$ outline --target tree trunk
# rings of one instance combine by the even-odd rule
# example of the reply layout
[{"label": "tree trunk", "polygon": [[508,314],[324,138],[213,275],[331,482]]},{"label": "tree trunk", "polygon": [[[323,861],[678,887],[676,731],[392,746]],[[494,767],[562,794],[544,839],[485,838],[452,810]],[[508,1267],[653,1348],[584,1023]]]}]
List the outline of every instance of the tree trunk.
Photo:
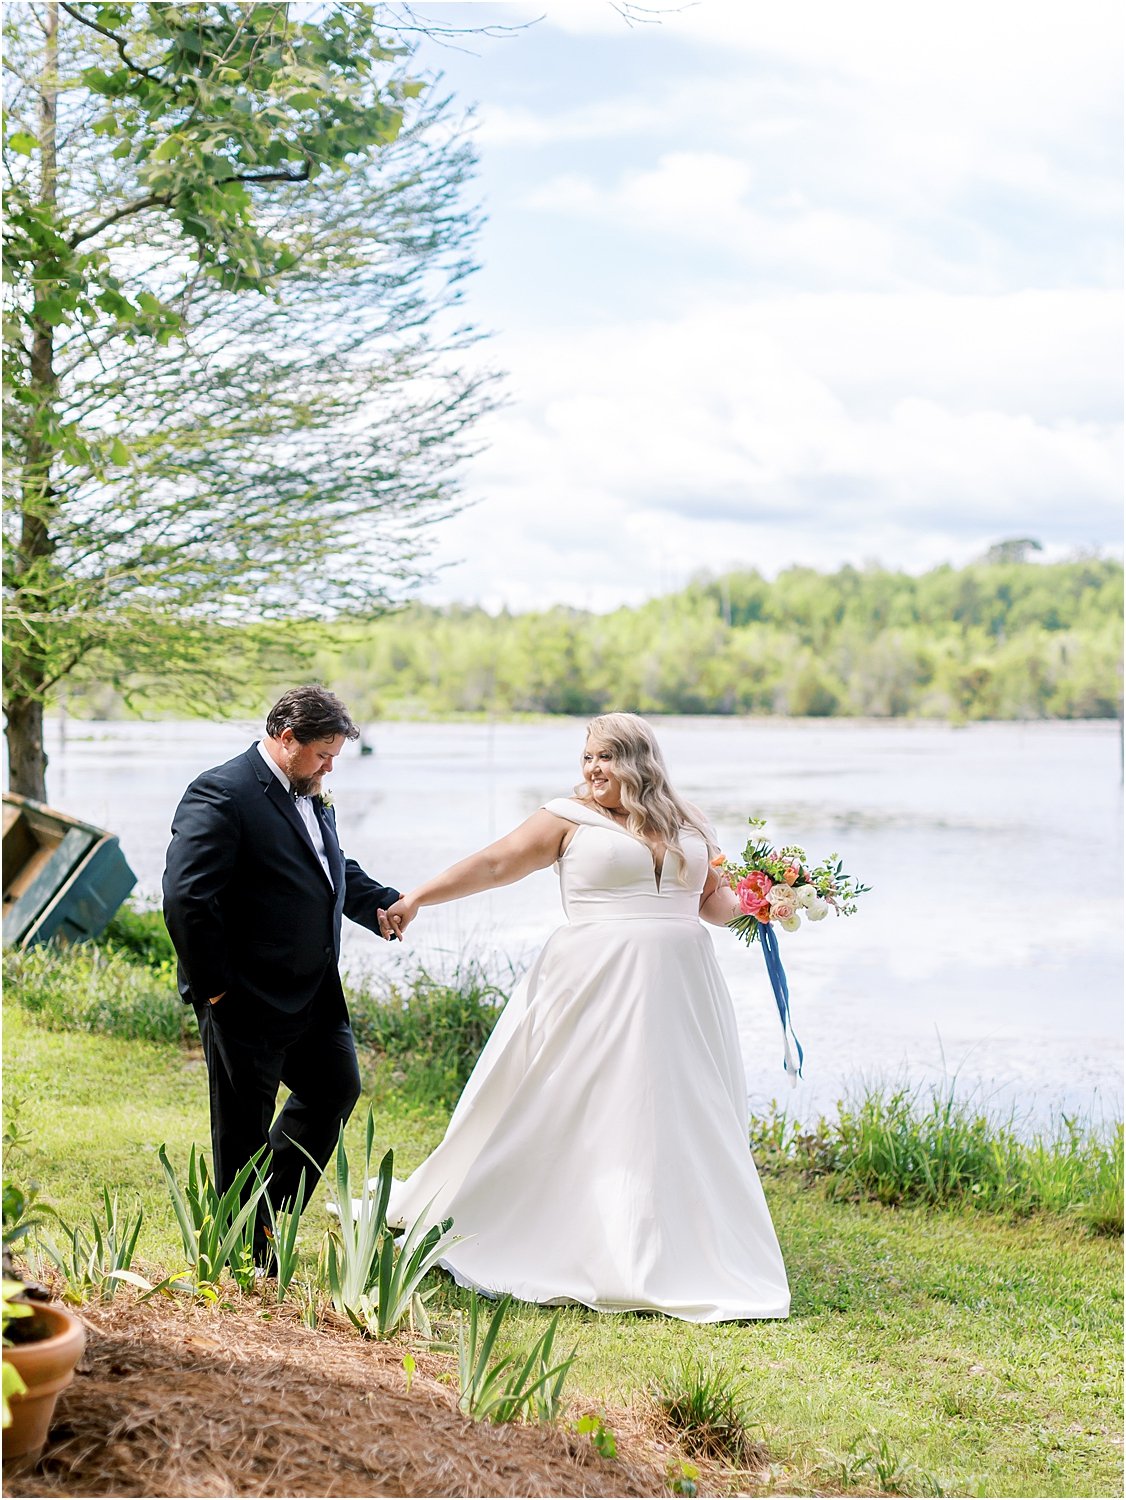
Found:
[{"label": "tree trunk", "polygon": [[5,731],[8,748],[10,790],[42,801],[46,801],[45,772],[47,761],[43,740],[43,704],[39,699],[21,698],[9,701],[6,712],[7,722]]},{"label": "tree trunk", "polygon": [[[17,594],[23,593],[22,605],[33,617],[39,607],[38,591],[42,589],[42,573],[32,591],[20,585],[28,575],[35,577],[37,566],[55,550],[51,529],[54,506],[52,467],[56,457],[53,435],[58,387],[54,363],[54,335],[51,323],[32,317],[33,338],[30,365],[30,387],[33,399],[22,477],[23,492],[20,539],[12,571]],[[5,696],[10,789],[44,801],[46,758],[43,746],[43,694],[47,686],[45,657],[39,642],[29,635],[11,654],[17,665],[12,674],[19,686]],[[39,89],[39,143],[41,155],[40,206],[54,211],[57,195],[58,0],[49,0],[45,12],[44,70]]]}]

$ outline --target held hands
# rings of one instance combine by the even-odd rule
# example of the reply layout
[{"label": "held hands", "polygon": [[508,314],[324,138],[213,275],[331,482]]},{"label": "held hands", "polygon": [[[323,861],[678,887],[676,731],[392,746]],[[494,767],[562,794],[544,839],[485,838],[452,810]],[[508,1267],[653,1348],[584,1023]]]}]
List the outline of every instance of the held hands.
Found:
[{"label": "held hands", "polygon": [[381,934],[385,939],[402,941],[403,934],[407,927],[414,919],[418,911],[418,903],[407,897],[402,897],[387,910],[379,909],[377,914]]}]

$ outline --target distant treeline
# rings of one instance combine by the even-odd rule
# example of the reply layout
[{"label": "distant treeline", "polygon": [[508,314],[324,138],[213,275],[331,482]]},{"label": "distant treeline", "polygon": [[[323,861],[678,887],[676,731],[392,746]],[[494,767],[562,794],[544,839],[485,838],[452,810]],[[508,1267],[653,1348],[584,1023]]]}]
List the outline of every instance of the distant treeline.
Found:
[{"label": "distant treeline", "polygon": [[584,715],[615,708],[672,715],[769,713],[800,716],[919,716],[954,719],[1116,717],[1122,700],[1123,570],[1116,560],[1092,558],[1054,564],[1008,561],[939,567],[921,576],[848,565],[829,575],[794,567],[770,582],[752,570],[699,578],[679,593],[604,615],[560,607],[536,613],[491,615],[479,608],[412,606],[392,616],[333,627],[334,644],[317,650],[314,668],[363,718],[534,712]]}]

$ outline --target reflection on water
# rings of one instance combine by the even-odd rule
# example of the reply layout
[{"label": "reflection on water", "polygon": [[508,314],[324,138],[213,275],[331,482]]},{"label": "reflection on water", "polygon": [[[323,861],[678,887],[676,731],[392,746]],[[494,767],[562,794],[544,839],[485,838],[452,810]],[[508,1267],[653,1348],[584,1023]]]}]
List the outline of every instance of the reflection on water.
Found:
[{"label": "reflection on water", "polygon": [[[831,1109],[847,1079],[893,1075],[928,1084],[957,1071],[960,1086],[1036,1120],[1063,1109],[1108,1117],[1121,1115],[1121,789],[1117,725],[1105,724],[947,725],[667,718],[656,722],[675,783],[714,818],[727,853],[741,850],[747,815],[765,815],[773,838],[802,843],[815,858],[839,849],[847,868],[874,887],[856,918],[781,935],[799,1036],[807,1051],[806,1081],[792,1094],[782,1076],[779,1028],[760,955],[715,931],[716,947],[735,999],[752,1102],[760,1107],[774,1097],[805,1118]],[[344,848],[375,875],[404,889],[499,835],[578,780],[581,720],[525,724],[379,724],[369,733],[376,755],[346,749],[332,778]],[[157,895],[172,809],[193,774],[244,749],[257,734],[253,724],[83,724],[70,721],[62,744],[57,723],[48,727],[49,797],[58,807],[117,831],[145,895]],[[413,952],[440,966],[472,952],[522,967],[561,918],[554,874],[546,870],[515,886],[424,913],[412,930]],[[348,926],[344,957],[352,971],[407,960],[362,930]]]}]

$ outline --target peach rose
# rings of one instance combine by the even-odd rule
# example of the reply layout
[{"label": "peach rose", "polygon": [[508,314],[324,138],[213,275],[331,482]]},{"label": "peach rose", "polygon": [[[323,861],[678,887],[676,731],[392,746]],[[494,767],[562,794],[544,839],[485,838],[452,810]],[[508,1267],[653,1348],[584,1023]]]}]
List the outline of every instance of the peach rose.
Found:
[{"label": "peach rose", "polygon": [[756,871],[740,880],[736,888],[736,892],[743,912],[764,921],[770,921],[770,912],[768,895],[774,884],[770,877],[763,872]]},{"label": "peach rose", "polygon": [[787,885],[791,886],[795,885],[801,874],[800,867],[794,865],[790,865],[783,871],[783,879]]}]

